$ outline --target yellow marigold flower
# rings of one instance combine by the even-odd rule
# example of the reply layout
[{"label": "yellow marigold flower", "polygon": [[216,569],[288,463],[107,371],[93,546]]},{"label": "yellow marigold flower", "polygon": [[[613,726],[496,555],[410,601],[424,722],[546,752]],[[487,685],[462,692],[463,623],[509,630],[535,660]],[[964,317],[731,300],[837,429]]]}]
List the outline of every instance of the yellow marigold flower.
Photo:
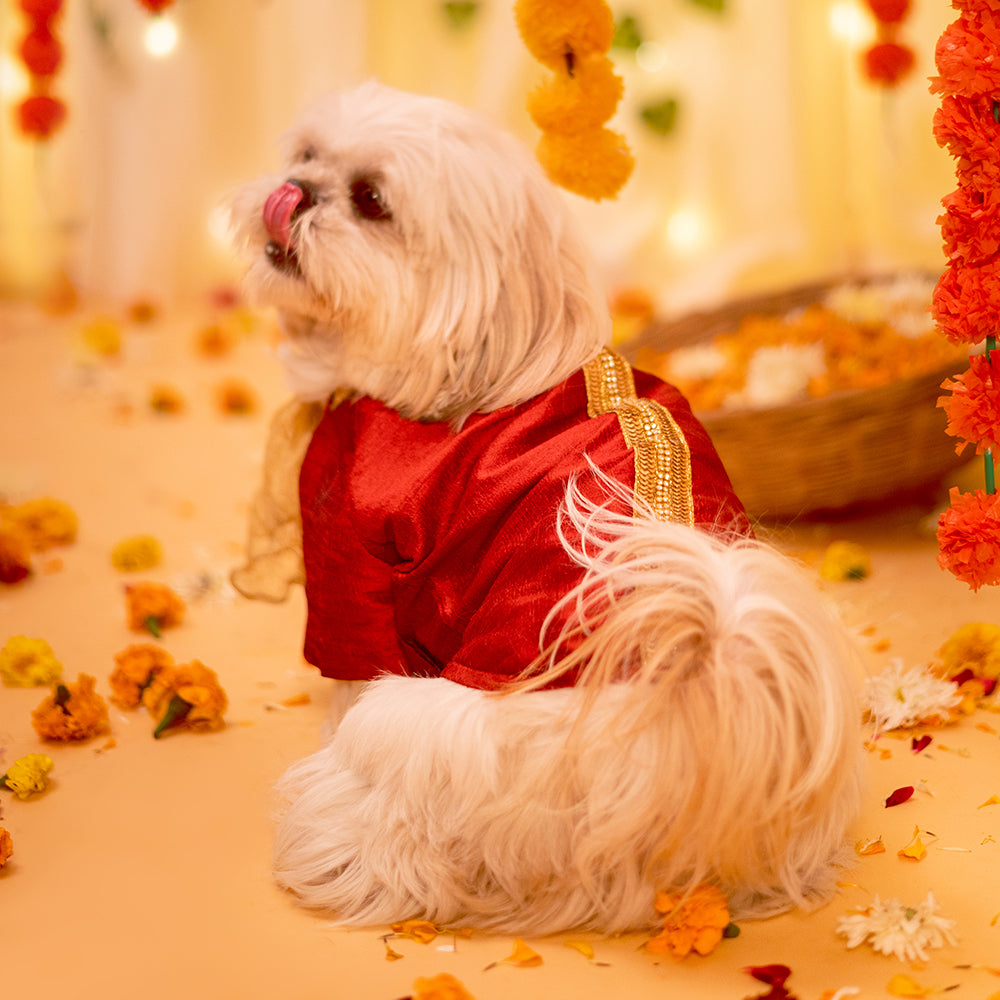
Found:
[{"label": "yellow marigold flower", "polygon": [[124,708],[134,708],[138,707],[155,679],[162,673],[170,669],[174,663],[173,656],[161,647],[151,644],[134,644],[115,655],[116,667],[110,677],[113,702]]},{"label": "yellow marigold flower", "polygon": [[11,584],[18,583],[32,573],[31,559],[32,550],[28,533],[8,515],[0,510],[0,583]]},{"label": "yellow marigold flower", "polygon": [[130,585],[125,588],[128,627],[134,631],[148,631],[158,638],[162,629],[180,624],[186,611],[186,607],[182,599],[167,585],[151,582],[143,582]]},{"label": "yellow marigold flower", "polygon": [[158,722],[153,735],[158,739],[167,729],[184,728],[194,731],[211,731],[225,727],[223,715],[228,705],[228,700],[215,672],[196,659],[188,663],[164,670],[155,676],[143,696],[143,702]]},{"label": "yellow marigold flower", "polygon": [[573,134],[546,132],[541,137],[536,152],[537,158],[550,179],[555,183],[576,194],[595,200],[614,197],[629,178],[634,165],[634,159],[623,136],[605,128]]},{"label": "yellow marigold flower", "polygon": [[979,622],[964,625],[948,639],[938,652],[942,673],[951,678],[969,669],[977,677],[1000,678],[1000,626],[992,624]]},{"label": "yellow marigold flower", "polygon": [[238,379],[230,379],[220,383],[216,388],[216,405],[220,412],[227,415],[249,415],[257,411],[258,404],[256,395],[247,383]]},{"label": "yellow marigold flower", "polygon": [[545,65],[554,69],[564,69],[568,51],[576,58],[609,51],[614,34],[613,16],[605,0],[518,0],[515,4],[515,17],[520,34],[526,46],[533,56]]},{"label": "yellow marigold flower", "polygon": [[128,310],[128,314],[131,321],[138,324],[147,324],[152,322],[158,317],[159,309],[157,305],[154,301],[143,298],[139,298],[130,303]]},{"label": "yellow marigold flower", "polygon": [[579,60],[572,75],[559,73],[538,86],[527,98],[527,111],[534,122],[542,131],[572,133],[599,128],[612,117],[625,89],[622,80],[615,72],[611,61],[603,56],[589,56]]},{"label": "yellow marigold flower", "polygon": [[847,541],[835,541],[828,546],[823,556],[819,571],[822,578],[831,581],[860,580],[869,576],[871,572],[870,558],[866,550],[860,545]]},{"label": "yellow marigold flower", "polygon": [[11,835],[5,828],[0,827],[0,868],[3,868],[7,861],[13,854],[13,847]]},{"label": "yellow marigold flower", "polygon": [[0,675],[7,686],[24,687],[49,685],[61,679],[62,664],[55,656],[51,647],[45,640],[18,635],[11,637],[0,651]]},{"label": "yellow marigold flower", "polygon": [[136,535],[122,540],[112,549],[111,556],[112,565],[120,571],[125,572],[143,571],[153,568],[161,563],[163,556],[162,548],[159,541],[151,535]]},{"label": "yellow marigold flower", "polygon": [[108,708],[102,697],[94,691],[95,677],[80,673],[76,684],[65,685],[57,683],[52,693],[32,714],[32,723],[40,738],[61,741],[83,741],[108,730]]},{"label": "yellow marigold flower", "polygon": [[458,979],[446,972],[432,977],[419,977],[414,981],[412,1000],[474,1000],[473,996]]},{"label": "yellow marigold flower", "polygon": [[86,348],[98,355],[105,357],[113,357],[120,354],[122,342],[120,325],[117,321],[109,317],[99,317],[86,324],[82,331],[82,341]]},{"label": "yellow marigold flower", "polygon": [[44,791],[48,784],[48,775],[54,767],[54,761],[46,755],[37,753],[32,753],[16,760],[8,769],[2,780],[14,793],[19,799],[24,800],[34,793]]},{"label": "yellow marigold flower", "polygon": [[27,501],[11,509],[10,516],[26,532],[33,551],[44,551],[53,546],[70,544],[75,540],[78,528],[78,520],[75,511],[66,502],[50,497],[43,497]]},{"label": "yellow marigold flower", "polygon": [[725,896],[717,887],[702,883],[686,896],[675,893],[658,893],[656,900],[656,908],[665,918],[662,932],[644,945],[646,950],[655,954],[671,954],[680,959],[686,957],[692,950],[701,955],[707,955],[717,946],[730,922],[730,916]]}]

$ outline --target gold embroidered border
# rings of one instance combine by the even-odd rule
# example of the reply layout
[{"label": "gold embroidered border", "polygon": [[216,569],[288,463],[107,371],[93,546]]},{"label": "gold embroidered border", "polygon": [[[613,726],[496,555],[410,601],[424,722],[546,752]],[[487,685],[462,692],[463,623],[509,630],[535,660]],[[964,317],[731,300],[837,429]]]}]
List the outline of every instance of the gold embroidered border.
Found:
[{"label": "gold embroidered border", "polygon": [[693,524],[694,520],[690,452],[682,431],[665,407],[653,400],[637,397],[631,368],[623,358],[610,350],[605,350],[583,367],[588,399],[588,415],[592,417],[611,412],[616,412],[625,442],[635,455],[635,475],[634,496],[650,507],[658,519]]}]

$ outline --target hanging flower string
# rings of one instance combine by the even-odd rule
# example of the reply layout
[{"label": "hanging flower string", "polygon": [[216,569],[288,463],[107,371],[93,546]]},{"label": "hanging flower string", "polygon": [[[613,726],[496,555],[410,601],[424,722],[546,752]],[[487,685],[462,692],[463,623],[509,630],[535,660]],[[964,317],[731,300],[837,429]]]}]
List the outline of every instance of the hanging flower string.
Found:
[{"label": "hanging flower string", "polygon": [[[956,160],[957,190],[941,199],[945,212],[939,219],[947,263],[934,291],[932,313],[941,333],[953,343],[967,345],[971,355],[969,369],[942,384],[952,395],[938,400],[948,418],[947,432],[959,439],[958,452],[971,443],[984,458],[985,489],[964,494],[953,488],[949,507],[938,520],[939,563],[972,588],[1000,584],[1000,500],[996,492],[993,450],[1000,440],[1000,408],[997,397],[996,334],[1000,324],[1000,104],[994,97],[1000,90],[1000,10],[995,0],[952,0],[961,16],[946,28],[938,42],[935,55],[939,75],[932,78],[931,92],[942,97],[932,123],[936,140]],[[983,355],[972,352],[985,341]]]},{"label": "hanging flower string", "polygon": [[54,23],[61,12],[64,0],[19,0],[19,6],[29,23],[17,51],[29,74],[30,94],[19,103],[16,110],[18,127],[24,135],[37,141],[47,141],[63,123],[67,112],[65,102],[50,93],[52,82],[62,65],[63,47],[54,32]]},{"label": "hanging flower string", "polygon": [[153,14],[158,14],[173,4],[175,0],[138,0],[139,5],[148,11]]},{"label": "hanging flower string", "polygon": [[867,4],[877,21],[877,40],[864,52],[864,68],[869,81],[884,87],[894,87],[913,70],[915,59],[912,49],[898,40],[899,27],[909,14],[910,0],[867,0]]},{"label": "hanging flower string", "polygon": [[623,93],[623,85],[607,55],[615,33],[613,15],[604,0],[516,0],[515,14],[520,35],[531,54],[555,74],[531,93],[526,103],[530,117],[543,132],[535,154],[551,180],[569,191],[594,200],[614,197],[629,178],[635,163],[623,136],[604,127],[613,115]]}]

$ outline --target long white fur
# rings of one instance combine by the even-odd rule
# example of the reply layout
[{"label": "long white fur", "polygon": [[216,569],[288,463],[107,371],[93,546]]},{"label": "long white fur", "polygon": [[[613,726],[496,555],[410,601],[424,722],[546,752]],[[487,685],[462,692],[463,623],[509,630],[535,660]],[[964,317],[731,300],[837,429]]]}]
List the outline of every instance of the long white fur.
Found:
[{"label": "long white fur", "polygon": [[[345,923],[373,924],[413,917],[526,934],[584,927],[609,933],[653,925],[655,892],[713,881],[728,894],[734,915],[760,915],[824,900],[836,876],[846,830],[858,807],[861,740],[856,651],[806,579],[769,547],[645,517],[621,517],[588,502],[570,482],[563,510],[537,513],[560,521],[564,545],[584,577],[578,589],[552,599],[569,610],[578,649],[568,657],[543,659],[509,693],[485,693],[440,679],[383,677],[369,684],[322,749],[291,767],[280,784],[275,876],[308,906],[323,908]],[[253,258],[248,279],[259,300],[278,306],[288,338],[283,358],[302,396],[320,399],[339,386],[374,397],[414,419],[453,420],[526,399],[558,383],[592,357],[608,337],[609,318],[564,204],[520,146],[475,115],[446,103],[368,84],[315,105],[289,135],[286,171],[250,186],[235,202],[235,219]],[[288,176],[309,180],[323,195],[292,227],[302,275],[281,274],[265,260],[261,208],[268,192]],[[359,219],[349,203],[350,182],[359,175],[374,179],[393,216],[380,222]],[[539,689],[569,670],[580,675],[574,688]],[[558,635],[545,635],[555,651],[564,647]],[[581,475],[595,475],[581,455]]]}]

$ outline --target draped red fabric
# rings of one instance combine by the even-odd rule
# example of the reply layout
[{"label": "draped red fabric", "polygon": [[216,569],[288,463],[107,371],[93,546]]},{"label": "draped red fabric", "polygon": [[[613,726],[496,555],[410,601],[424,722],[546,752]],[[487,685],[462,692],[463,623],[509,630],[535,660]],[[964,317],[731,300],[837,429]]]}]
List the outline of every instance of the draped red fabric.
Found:
[{"label": "draped red fabric", "polygon": [[[300,486],[308,613],[304,656],[326,676],[341,679],[369,679],[381,673],[444,676],[475,688],[497,689],[518,674],[539,654],[541,624],[554,603],[582,578],[555,535],[556,517],[569,477],[576,472],[584,494],[603,503],[607,498],[587,467],[584,457],[632,490],[635,466],[614,413],[589,418],[584,377],[578,372],[563,383],[524,404],[470,417],[458,432],[446,423],[410,422],[371,398],[352,399],[328,410],[314,434],[302,467]],[[677,389],[636,371],[636,392],[665,405],[683,432],[691,452],[695,521],[706,528],[750,533],[749,524],[711,442]]]}]

